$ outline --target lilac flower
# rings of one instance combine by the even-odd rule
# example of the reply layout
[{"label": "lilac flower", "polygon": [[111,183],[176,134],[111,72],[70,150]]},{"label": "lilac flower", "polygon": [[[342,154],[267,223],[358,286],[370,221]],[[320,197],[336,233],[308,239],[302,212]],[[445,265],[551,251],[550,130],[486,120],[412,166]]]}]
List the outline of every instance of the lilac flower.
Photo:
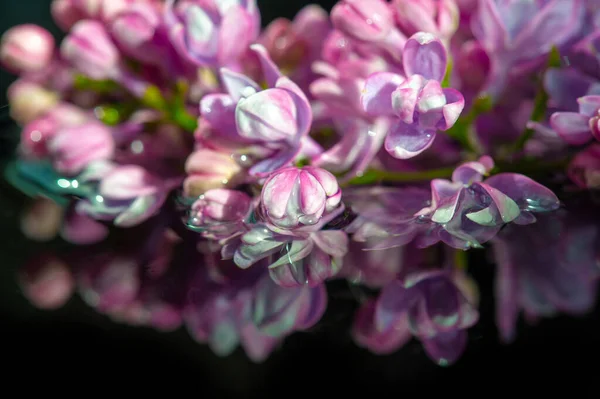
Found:
[{"label": "lilac flower", "polygon": [[261,196],[261,204],[265,218],[271,224],[277,228],[292,229],[303,226],[309,226],[317,224],[323,216],[337,209],[341,200],[341,192],[336,179],[332,174],[322,169],[313,167],[305,167],[303,168],[287,168],[271,175],[264,184]]},{"label": "lilac flower", "polygon": [[238,233],[244,229],[244,224],[249,218],[252,211],[252,199],[246,194],[240,191],[221,189],[214,189],[206,192],[193,204],[187,224],[188,227],[201,233],[203,237],[220,240],[228,238],[233,235]]},{"label": "lilac flower", "polygon": [[478,246],[494,237],[503,225],[512,222],[519,224],[535,223],[536,218],[533,213],[553,211],[559,207],[559,200],[552,191],[523,175],[510,173],[500,173],[483,181],[483,177],[493,168],[493,161],[488,157],[483,157],[477,162],[470,162],[457,167],[452,176],[452,181],[435,179],[431,183],[432,196],[431,205],[418,213],[438,226],[438,234],[440,239],[452,247],[465,249]]},{"label": "lilac flower", "polygon": [[345,199],[354,213],[358,215],[345,230],[348,234],[352,234],[353,241],[365,243],[366,249],[381,250],[403,246],[413,241],[420,247],[425,247],[438,242],[439,238],[432,234],[434,227],[425,218],[419,217],[419,213],[422,209],[430,204],[431,194],[429,190],[418,187],[370,187],[368,188],[357,188],[345,191]]},{"label": "lilac flower", "polygon": [[166,5],[166,21],[169,27],[171,40],[180,56],[199,66],[220,67],[228,67],[236,70],[240,70],[239,59],[258,36],[260,25],[260,16],[255,0],[218,1],[212,0],[182,0],[175,5],[175,0],[167,0]]},{"label": "lilac flower", "polygon": [[571,161],[567,170],[568,175],[573,182],[581,189],[596,189],[600,188],[600,144],[594,143],[576,155]]},{"label": "lilac flower", "polygon": [[89,117],[83,110],[68,103],[60,103],[41,117],[32,121],[23,127],[21,132],[20,149],[22,153],[25,157],[39,159],[46,157],[48,154],[48,142],[61,128],[78,125],[88,121]]},{"label": "lilac flower", "polygon": [[340,230],[302,231],[286,232],[287,234],[276,233],[263,224],[257,224],[240,237],[240,242],[236,245],[230,244],[225,246],[223,252],[224,259],[232,256],[227,256],[231,252],[236,265],[241,268],[248,268],[262,259],[267,259],[271,278],[278,284],[284,287],[293,287],[307,285],[313,287],[319,285],[325,280],[336,275],[340,270],[343,258],[347,251],[348,241],[346,234]]},{"label": "lilac flower", "polygon": [[459,8],[454,0],[393,0],[392,7],[395,11],[395,18],[403,33],[410,36],[418,32],[427,32],[432,34],[447,42],[457,30],[459,21]]},{"label": "lilac flower", "polygon": [[115,148],[115,144],[109,128],[97,122],[91,122],[82,125],[62,128],[48,141],[48,151],[56,170],[67,175],[76,175],[84,170],[91,162],[109,160],[113,155]]},{"label": "lilac flower", "polygon": [[429,34],[421,32],[412,36],[406,43],[403,54],[403,63],[406,79],[400,75],[388,73],[374,74],[367,79],[362,97],[362,104],[366,113],[379,116],[398,117],[398,121],[392,126],[385,140],[385,148],[394,157],[404,159],[416,156],[431,146],[438,130],[447,130],[456,122],[464,106],[464,99],[461,93],[453,89],[442,88],[440,83],[446,73],[447,61],[446,50],[440,41]]},{"label": "lilac flower", "polygon": [[335,129],[341,136],[338,142],[326,151],[311,158],[314,165],[327,168],[329,170],[346,174],[346,179],[362,173],[374,159],[381,147],[390,123],[387,118],[374,118],[364,111],[360,101],[366,78],[372,73],[386,71],[397,71],[396,67],[385,55],[368,45],[353,42],[336,31],[332,31],[326,40],[323,49],[323,61],[313,63],[313,69],[324,77],[316,79],[310,86],[310,92],[323,107],[321,118],[329,120]]},{"label": "lilac flower", "polygon": [[161,15],[158,9],[147,3],[142,3],[133,5],[123,10],[116,15],[110,26],[110,32],[112,36],[121,49],[128,55],[143,62],[152,64],[156,62],[156,53],[157,47],[154,42],[155,37],[161,24]]},{"label": "lilac flower", "polygon": [[396,57],[401,52],[406,41],[406,37],[395,27],[394,20],[394,14],[390,6],[386,1],[380,0],[341,0],[333,8],[331,12],[331,19],[334,27],[345,35],[355,40],[373,44],[389,52],[391,56]]},{"label": "lilac flower", "polygon": [[16,73],[36,71],[48,67],[53,57],[55,44],[52,36],[47,30],[35,25],[27,24],[14,27],[6,31],[2,36],[0,47],[0,63],[6,68]]},{"label": "lilac flower", "polygon": [[116,225],[122,227],[129,227],[139,224],[156,214],[163,204],[169,192],[180,183],[180,179],[163,179],[148,172],[141,167],[134,165],[127,165],[123,166],[110,166],[98,172],[87,172],[87,176],[79,176],[79,181],[84,184],[97,183],[97,188],[86,199],[78,203],[78,210],[98,220],[112,221]]},{"label": "lilac flower", "polygon": [[276,19],[267,26],[258,39],[258,43],[264,46],[276,65],[300,87],[304,92],[308,94],[309,84],[317,77],[311,68],[312,64],[319,59],[324,43],[323,39],[332,29],[328,14],[320,7],[316,5],[309,5],[301,9],[292,21],[281,18]]},{"label": "lilac flower", "polygon": [[412,339],[412,334],[409,327],[408,316],[407,312],[397,315],[394,328],[390,328],[380,331],[377,326],[375,320],[375,316],[377,301],[371,298],[361,306],[356,312],[352,328],[352,336],[357,345],[368,349],[375,354],[386,355],[395,352],[407,343]]},{"label": "lilac flower", "polygon": [[221,76],[228,94],[214,94],[205,96],[202,100],[200,106],[202,118],[201,123],[207,123],[218,132],[241,146],[258,146],[265,158],[251,167],[250,174],[263,177],[288,165],[301,150],[302,142],[309,131],[312,119],[312,112],[308,100],[299,87],[286,77],[281,76],[280,72],[271,60],[263,46],[253,44],[252,49],[258,56],[261,62],[264,77],[269,88],[261,91],[258,84],[245,76],[226,69],[221,70]]},{"label": "lilac flower", "polygon": [[242,169],[231,155],[208,149],[202,148],[195,151],[188,157],[185,167],[188,176],[184,182],[184,192],[186,196],[192,197],[196,197],[201,195],[207,191],[213,189],[223,188],[239,180],[235,177],[239,175]]},{"label": "lilac flower", "polygon": [[61,54],[63,58],[71,63],[76,69],[90,78],[98,80],[111,79],[117,76],[120,66],[120,55],[117,48],[111,40],[105,28],[100,22],[85,20],[77,23],[72,29],[61,45]]},{"label": "lilac flower", "polygon": [[251,359],[256,362],[262,361],[284,337],[295,331],[310,328],[319,320],[325,309],[327,303],[326,288],[322,285],[312,288],[308,287],[282,288],[273,283],[268,275],[262,272],[258,274],[245,272],[228,276],[226,281],[218,282],[210,278],[204,269],[198,271],[199,276],[192,282],[184,315],[186,324],[192,335],[201,342],[207,342],[214,352],[221,356],[225,356],[232,352],[240,342]]},{"label": "lilac flower", "polygon": [[524,226],[512,225],[502,231],[492,242],[497,264],[496,291],[496,323],[505,342],[514,339],[517,319],[521,308],[529,318],[554,316],[557,312],[581,314],[592,309],[595,303],[598,273],[597,260],[597,242],[599,236],[597,220],[585,212],[577,212],[582,207],[576,206],[575,210],[568,212],[563,210],[540,216],[535,224]]},{"label": "lilac flower", "polygon": [[579,105],[579,112],[557,112],[552,115],[550,119],[550,126],[568,143],[572,145],[581,145],[586,143],[593,138],[600,141],[600,95],[587,95],[589,96],[580,97],[577,101]]},{"label": "lilac flower", "polygon": [[32,304],[38,308],[48,310],[60,308],[69,300],[75,289],[75,280],[69,266],[64,261],[51,254],[45,253],[36,256],[29,260],[22,268],[19,273],[19,282],[25,296]]},{"label": "lilac flower", "polygon": [[516,67],[528,62],[534,61],[539,57],[549,52],[553,46],[561,47],[578,33],[581,17],[583,13],[583,2],[579,0],[570,1],[552,0],[533,1],[525,0],[506,1],[500,0],[480,0],[476,14],[471,22],[473,33],[486,50],[492,61],[492,68],[485,91],[494,99],[498,97],[504,89],[509,73]]},{"label": "lilac flower", "polygon": [[392,351],[407,341],[407,330],[420,340],[428,356],[440,365],[448,365],[454,363],[464,351],[467,341],[467,329],[478,321],[478,312],[469,295],[461,287],[458,281],[461,277],[447,270],[430,270],[411,273],[402,280],[396,280],[384,287],[375,305],[374,315],[358,321],[367,325],[359,325],[357,329],[366,332],[370,323],[374,324],[369,334],[362,334],[362,343],[369,346],[373,345],[375,350],[383,353]]},{"label": "lilac flower", "polygon": [[343,260],[343,266],[337,276],[346,278],[351,282],[355,284],[363,284],[372,288],[377,288],[385,286],[388,282],[395,279],[398,275],[405,261],[406,255],[405,247],[397,247],[380,250],[369,251],[369,245],[364,243],[356,242],[349,246],[348,252]]}]

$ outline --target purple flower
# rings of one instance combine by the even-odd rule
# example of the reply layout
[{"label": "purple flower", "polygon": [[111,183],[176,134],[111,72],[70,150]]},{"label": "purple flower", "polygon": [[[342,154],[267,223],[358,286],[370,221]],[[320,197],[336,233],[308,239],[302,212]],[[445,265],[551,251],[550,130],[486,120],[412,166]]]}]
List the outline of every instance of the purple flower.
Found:
[{"label": "purple flower", "polygon": [[242,170],[231,155],[225,153],[203,148],[193,152],[188,158],[186,162],[185,169],[188,176],[184,182],[184,192],[186,196],[193,197],[197,197],[209,190],[223,188],[230,185],[238,180],[235,176],[238,176]]},{"label": "purple flower", "polygon": [[65,127],[59,130],[48,142],[48,151],[56,170],[67,175],[75,175],[83,171],[91,162],[108,160],[112,157],[115,149],[115,144],[110,129],[104,125],[98,122],[91,122],[80,125],[69,127]]},{"label": "purple flower", "polygon": [[395,27],[394,20],[394,14],[389,4],[382,0],[341,0],[333,8],[331,12],[331,20],[335,28],[348,37],[361,42],[368,43],[385,50],[393,57],[398,57],[406,41],[406,37]]},{"label": "purple flower", "polygon": [[249,218],[252,211],[252,199],[246,194],[240,191],[221,189],[214,189],[206,192],[193,204],[187,224],[188,227],[199,232],[206,238],[219,239],[225,239],[233,235],[238,233],[244,229],[244,224]]},{"label": "purple flower", "polygon": [[343,261],[343,265],[338,275],[347,279],[354,284],[363,284],[369,287],[374,288],[382,287],[398,276],[406,257],[405,247],[397,247],[380,250],[369,250],[369,245],[355,241],[350,247]]},{"label": "purple flower", "polygon": [[161,16],[158,9],[147,3],[141,3],[132,5],[119,13],[112,21],[110,27],[110,32],[112,36],[121,49],[128,55],[143,62],[152,64],[156,62],[156,46],[154,41],[157,31],[161,24]]},{"label": "purple flower", "polygon": [[289,288],[285,288],[276,284],[266,275],[255,285],[251,306],[251,316],[253,324],[263,333],[273,337],[282,337],[295,331],[308,329],[314,326],[320,319],[324,313],[327,305],[327,295],[325,286],[321,284],[313,287],[305,286]]},{"label": "purple flower", "polygon": [[229,1],[207,0],[183,0],[174,5],[175,0],[167,0],[166,5],[166,21],[170,31],[170,38],[180,56],[199,66],[220,67],[227,67],[240,70],[239,59],[258,36],[260,25],[260,15],[255,0],[237,0]]},{"label": "purple flower", "polygon": [[600,95],[589,95],[578,98],[579,112],[557,112],[552,115],[550,119],[550,126],[568,143],[572,145],[581,145],[586,143],[593,138],[600,141]]},{"label": "purple flower", "polygon": [[457,30],[459,21],[459,8],[454,0],[393,0],[392,7],[395,11],[395,18],[403,33],[409,36],[419,32],[428,32],[438,37],[447,42]]},{"label": "purple flower", "polygon": [[267,260],[270,276],[279,285],[286,287],[294,287],[306,285],[313,287],[317,286],[327,279],[336,275],[342,266],[342,260],[348,249],[348,239],[346,234],[339,230],[326,230],[307,232],[297,230],[293,233],[281,234],[271,230],[265,225],[257,224],[239,238],[240,242],[236,245],[230,244],[225,246],[223,250],[223,258],[232,257],[238,267],[245,269],[263,259]]},{"label": "purple flower", "polygon": [[380,250],[402,246],[414,241],[417,246],[424,247],[431,245],[440,240],[433,234],[434,226],[422,217],[419,217],[419,213],[422,209],[430,204],[431,194],[429,190],[418,187],[405,187],[401,188],[385,187],[370,187],[368,188],[358,188],[345,191],[345,200],[357,217],[345,230],[348,234],[352,234],[352,240],[360,242],[364,242],[367,249]]},{"label": "purple flower", "polygon": [[308,92],[309,84],[317,77],[311,68],[312,64],[320,58],[324,43],[323,39],[332,29],[328,13],[316,4],[306,6],[297,13],[293,21],[279,18],[270,23],[261,34],[257,42],[264,46],[275,63],[279,66],[286,76],[290,77],[304,92]]},{"label": "purple flower", "polygon": [[494,237],[503,225],[512,222],[519,224],[535,223],[536,218],[533,213],[554,211],[559,207],[559,200],[552,191],[523,175],[510,173],[501,173],[484,180],[483,178],[494,166],[491,158],[484,156],[477,162],[469,162],[457,167],[452,176],[452,180],[434,179],[431,183],[432,196],[431,205],[418,213],[438,226],[438,234],[440,239],[452,247],[465,249],[478,246]]},{"label": "purple flower", "polygon": [[508,1],[500,0],[479,0],[477,12],[471,20],[473,34],[486,50],[492,61],[492,69],[490,73],[486,90],[493,98],[497,98],[505,88],[505,84],[509,74],[516,66],[534,60],[550,51],[553,46],[561,47],[569,41],[578,32],[583,11],[583,2],[579,0],[568,1],[554,0],[543,0],[539,1],[521,0]]},{"label": "purple flower", "polygon": [[336,29],[349,36],[364,41],[372,41],[383,40],[389,33],[394,25],[393,14],[387,3],[381,0],[342,0],[335,5],[331,12],[331,19]]},{"label": "purple flower", "polygon": [[250,174],[263,177],[288,165],[301,150],[302,142],[309,131],[312,119],[312,113],[309,101],[296,84],[286,77],[283,77],[262,46],[253,44],[252,49],[258,56],[261,62],[264,77],[269,88],[261,91],[260,86],[248,77],[226,69],[221,69],[221,76],[228,94],[214,94],[205,96],[201,101],[200,108],[202,117],[201,124],[206,123],[230,141],[241,147],[257,146],[262,154],[263,159],[250,168]]},{"label": "purple flower", "polygon": [[[398,280],[392,282],[383,288],[375,306],[373,320],[377,334],[382,338],[376,339],[372,336],[364,343],[375,344],[375,349],[393,349],[381,347],[381,340],[388,343],[393,340],[401,346],[407,339],[407,326],[411,333],[421,341],[428,356],[440,365],[448,365],[454,363],[464,351],[467,341],[467,329],[478,322],[478,311],[458,281],[460,277],[447,270],[418,271],[408,275],[402,281]],[[393,337],[396,333],[400,337]]]},{"label": "purple flower", "polygon": [[54,54],[54,39],[50,33],[41,27],[30,24],[16,26],[6,31],[2,36],[0,47],[0,63],[6,68],[16,73],[38,71],[49,66]]},{"label": "purple flower", "polygon": [[352,329],[352,336],[357,345],[368,349],[375,354],[386,355],[395,352],[411,340],[412,336],[408,323],[408,313],[404,312],[402,315],[398,315],[393,327],[380,331],[375,322],[375,316],[377,301],[371,298],[361,306],[356,312]]},{"label": "purple flower", "polygon": [[85,184],[97,182],[97,189],[84,200],[78,203],[78,210],[98,220],[112,220],[116,226],[129,227],[139,224],[155,215],[163,204],[170,190],[180,184],[180,179],[163,179],[150,173],[140,166],[132,165],[111,166],[97,172],[91,171],[85,171],[90,175],[78,179]]},{"label": "purple flower", "polygon": [[[295,331],[309,329],[320,319],[327,305],[327,297],[325,287],[321,285],[312,288],[308,287],[282,288],[275,284],[268,275],[262,272],[258,274],[245,271],[235,274],[228,274],[223,282],[216,281],[209,276],[206,269],[200,269],[189,290],[188,301],[184,314],[186,324],[192,335],[201,342],[207,342],[216,355],[225,356],[232,352],[240,342],[249,356],[255,362],[263,361],[279,342],[286,336]],[[226,268],[226,264],[221,261],[220,268]]]},{"label": "purple flower", "polygon": [[374,116],[398,117],[397,121],[391,128],[385,140],[385,148],[394,157],[404,159],[414,157],[431,146],[438,130],[446,130],[453,126],[463,109],[465,101],[461,93],[453,89],[442,89],[441,82],[446,72],[447,62],[447,55],[443,44],[431,34],[421,32],[412,36],[406,43],[403,54],[403,63],[406,80],[400,75],[385,72],[372,75],[367,79],[361,100],[365,111]]},{"label": "purple flower", "polygon": [[89,117],[83,110],[68,103],[61,103],[50,110],[40,118],[34,120],[24,126],[21,132],[20,149],[23,155],[27,157],[38,158],[42,158],[48,156],[48,143],[56,134],[61,128],[78,125],[88,121]]},{"label": "purple flower", "polygon": [[75,24],[68,35],[63,41],[61,45],[61,54],[64,59],[71,63],[76,70],[93,79],[99,80],[112,79],[118,75],[121,60],[119,51],[111,40],[104,26],[99,22],[88,20],[84,20]]},{"label": "purple flower", "polygon": [[309,226],[317,224],[323,216],[333,211],[339,206],[342,194],[336,179],[332,174],[322,169],[313,167],[296,168],[292,167],[280,171],[271,175],[264,184],[261,195],[261,206],[266,220],[275,227],[285,229],[292,229],[303,226]]},{"label": "purple flower", "polygon": [[571,161],[567,170],[568,175],[573,182],[581,189],[596,189],[600,188],[600,144],[594,143],[576,155]]},{"label": "purple flower", "polygon": [[517,319],[521,308],[528,317],[552,316],[559,312],[581,314],[591,310],[595,303],[598,276],[597,255],[599,232],[596,218],[589,218],[592,213],[580,212],[581,206],[576,206],[572,212],[563,210],[540,216],[535,224],[524,226],[512,225],[503,230],[492,242],[497,264],[496,289],[497,322],[502,338],[508,342],[514,338]]}]

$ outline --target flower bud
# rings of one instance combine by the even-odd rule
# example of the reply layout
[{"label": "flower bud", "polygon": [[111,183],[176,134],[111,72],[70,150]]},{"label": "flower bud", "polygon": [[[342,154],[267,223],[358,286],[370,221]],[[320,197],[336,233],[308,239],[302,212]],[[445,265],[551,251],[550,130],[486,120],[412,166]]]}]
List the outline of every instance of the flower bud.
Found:
[{"label": "flower bud", "polygon": [[152,46],[152,41],[154,38],[156,30],[161,23],[160,16],[155,8],[148,4],[137,4],[124,10],[115,17],[112,22],[110,28],[112,36],[122,50],[130,56],[145,63],[151,63],[155,64],[157,55]]},{"label": "flower bud", "polygon": [[250,197],[246,194],[240,191],[221,189],[214,189],[206,192],[193,204],[190,217],[188,224],[193,227],[200,229],[205,236],[218,239],[222,237],[226,237],[239,231],[241,223],[248,217],[252,209],[252,202]]},{"label": "flower bud", "polygon": [[290,167],[275,173],[268,178],[264,185],[261,195],[261,201],[264,214],[268,221],[279,228],[292,228],[316,224],[327,213],[333,210],[339,205],[341,198],[341,191],[334,175],[320,168],[312,167],[297,168]]},{"label": "flower bud", "polygon": [[25,296],[35,306],[41,309],[55,309],[59,308],[65,304],[73,294],[75,286],[74,279],[68,266],[59,259],[52,255],[44,254],[31,259],[23,268],[20,273],[20,284]]},{"label": "flower bud", "polygon": [[456,68],[461,81],[462,88],[475,91],[479,91],[486,82],[491,66],[490,59],[485,50],[478,41],[473,40],[463,43],[457,56],[456,64]]},{"label": "flower bud", "polygon": [[76,69],[81,73],[92,79],[101,80],[114,78],[118,71],[120,60],[120,55],[115,45],[111,40],[102,23],[96,21],[84,20],[76,23],[69,34],[63,41],[61,45],[61,55],[66,60]]},{"label": "flower bud", "polygon": [[54,20],[59,27],[65,31],[69,31],[75,23],[82,19],[86,17],[74,4],[74,0],[53,0],[51,6],[51,13]]},{"label": "flower bud", "polygon": [[242,170],[241,168],[231,156],[227,154],[207,149],[200,149],[191,154],[187,160],[185,169],[188,176],[184,183],[184,192],[186,196],[193,197],[197,197],[209,190],[226,187]]},{"label": "flower bud", "polygon": [[32,240],[44,242],[52,240],[58,233],[63,216],[63,208],[50,199],[41,197],[35,199],[31,205],[27,209],[21,219],[21,230],[26,237]]},{"label": "flower bud", "polygon": [[57,132],[55,136],[48,142],[48,149],[55,168],[58,172],[70,175],[75,175],[83,171],[87,165],[93,161],[103,160],[107,160],[112,157],[115,147],[114,141],[109,128],[99,123],[91,122],[82,125],[64,128]]},{"label": "flower bud", "polygon": [[239,134],[246,138],[267,141],[292,141],[302,133],[302,128],[306,123],[304,113],[300,112],[299,99],[293,92],[284,89],[274,88],[258,92],[240,100],[236,109],[236,121]]},{"label": "flower bud", "polygon": [[5,32],[2,37],[0,47],[0,61],[2,65],[11,71],[17,73],[31,72],[38,71],[48,66],[52,59],[54,51],[55,43],[54,39],[50,33],[42,27],[31,24],[17,25]]},{"label": "flower bud", "polygon": [[430,33],[440,37],[442,39],[449,39],[455,32],[458,27],[459,17],[459,8],[454,0],[394,0],[393,5],[396,11],[395,15],[397,23],[406,35],[409,36],[421,31]]},{"label": "flower bud", "polygon": [[268,25],[264,31],[261,38],[261,43],[267,50],[273,61],[282,69],[291,70],[302,62],[308,52],[307,44],[305,42],[295,30],[293,25],[289,20],[282,18],[278,18]]},{"label": "flower bud", "polygon": [[8,100],[10,104],[10,114],[13,119],[20,124],[24,125],[40,117],[55,106],[59,100],[56,94],[33,82],[19,79],[10,86],[7,93]]},{"label": "flower bud", "polygon": [[61,103],[40,118],[34,120],[23,127],[21,134],[20,149],[24,156],[40,159],[48,155],[47,143],[55,135],[58,130],[64,127],[73,126],[84,123],[89,117],[79,108],[66,103]]},{"label": "flower bud", "polygon": [[393,26],[393,15],[387,4],[381,0],[344,0],[337,3],[333,8],[331,12],[331,20],[336,29],[350,37],[365,41],[379,41],[384,39],[390,32]]},{"label": "flower bud", "polygon": [[570,178],[579,188],[586,189],[600,189],[600,144],[594,143],[576,155],[572,160],[568,167],[567,172]]}]

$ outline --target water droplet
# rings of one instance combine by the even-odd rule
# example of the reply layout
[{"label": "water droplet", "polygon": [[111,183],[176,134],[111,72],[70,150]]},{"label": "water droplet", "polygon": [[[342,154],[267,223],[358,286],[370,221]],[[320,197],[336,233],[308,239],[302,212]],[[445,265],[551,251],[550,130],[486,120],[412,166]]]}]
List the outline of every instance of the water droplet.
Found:
[{"label": "water droplet", "polygon": [[96,195],[95,200],[97,201],[95,202],[103,203],[104,201],[103,197],[100,195]]},{"label": "water droplet", "polygon": [[62,188],[68,188],[72,185],[71,184],[68,180],[64,179],[59,179],[57,182],[58,186]]},{"label": "water droplet", "polygon": [[38,142],[40,141],[42,137],[42,133],[38,130],[35,130],[31,132],[30,137],[33,142]]},{"label": "water droplet", "polygon": [[78,188],[79,186],[79,184],[77,180],[73,180],[72,182],[71,180],[71,186],[74,188]]},{"label": "water droplet", "polygon": [[139,154],[143,152],[144,150],[144,145],[140,140],[136,140],[132,142],[130,146],[132,152],[136,154]]}]

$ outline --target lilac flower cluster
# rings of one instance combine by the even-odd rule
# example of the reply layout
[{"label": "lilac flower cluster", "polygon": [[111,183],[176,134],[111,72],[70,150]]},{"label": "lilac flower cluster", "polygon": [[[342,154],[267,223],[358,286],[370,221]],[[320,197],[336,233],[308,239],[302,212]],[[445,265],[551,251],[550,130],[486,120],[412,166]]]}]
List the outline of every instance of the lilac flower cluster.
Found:
[{"label": "lilac flower cluster", "polygon": [[169,331],[185,325],[192,336],[223,357],[241,345],[252,360],[263,361],[289,334],[314,327],[327,308],[327,282],[338,278],[376,293],[362,297],[351,332],[357,344],[379,354],[391,353],[416,337],[430,358],[442,366],[456,362],[468,344],[468,329],[478,322],[478,287],[467,270],[485,265],[468,265],[467,250],[490,250],[496,265],[496,319],[502,340],[513,340],[521,310],[529,322],[561,312],[584,314],[594,306],[599,273],[600,222],[595,191],[600,188],[600,67],[600,8],[596,0],[340,0],[329,13],[314,4],[304,7],[293,20],[277,19],[262,29],[256,0],[53,0],[51,13],[67,35],[57,49],[54,38],[41,27],[24,24],[5,32],[0,49],[1,65],[20,76],[8,92],[13,119],[23,127],[17,160],[6,169],[7,180],[35,198],[22,219],[22,232],[33,240],[46,241],[58,236],[79,247],[65,255],[44,254],[31,260],[20,275],[24,293],[36,307],[51,309],[62,306],[76,289],[91,307],[117,321]]}]

